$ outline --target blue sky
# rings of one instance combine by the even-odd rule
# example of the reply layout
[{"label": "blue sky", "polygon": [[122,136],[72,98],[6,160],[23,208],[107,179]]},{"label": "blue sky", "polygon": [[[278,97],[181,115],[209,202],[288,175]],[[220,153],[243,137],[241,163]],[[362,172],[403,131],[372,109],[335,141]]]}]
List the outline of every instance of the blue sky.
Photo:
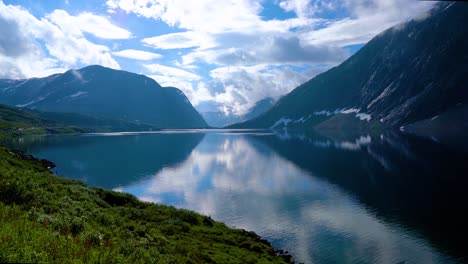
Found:
[{"label": "blue sky", "polygon": [[434,3],[408,0],[199,0],[195,1],[179,0],[106,0],[102,1],[74,0],[41,1],[33,0],[0,0],[0,78],[21,78],[40,77],[93,64],[144,74],[154,79],[163,86],[174,86],[180,88],[187,96],[195,107],[202,111],[222,110],[227,114],[243,114],[257,101],[267,97],[278,98],[319,73],[340,63],[354,53],[373,37],[385,29],[421,14]]}]

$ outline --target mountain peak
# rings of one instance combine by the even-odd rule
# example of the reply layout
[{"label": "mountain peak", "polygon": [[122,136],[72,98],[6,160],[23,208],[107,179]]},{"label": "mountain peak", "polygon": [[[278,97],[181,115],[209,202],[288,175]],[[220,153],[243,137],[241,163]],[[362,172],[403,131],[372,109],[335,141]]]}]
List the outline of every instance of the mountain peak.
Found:
[{"label": "mountain peak", "polygon": [[133,122],[137,120],[140,122],[152,124],[162,128],[194,128],[207,127],[206,123],[199,113],[195,110],[183,92],[178,89],[163,88],[154,80],[146,76],[119,70],[112,69],[97,65],[92,65],[76,70],[70,70],[63,74],[59,74],[43,78],[39,78],[29,81],[9,83],[5,80],[0,81],[0,87],[6,87],[0,91],[0,103],[16,106],[26,107],[51,112],[67,112],[121,119]]}]

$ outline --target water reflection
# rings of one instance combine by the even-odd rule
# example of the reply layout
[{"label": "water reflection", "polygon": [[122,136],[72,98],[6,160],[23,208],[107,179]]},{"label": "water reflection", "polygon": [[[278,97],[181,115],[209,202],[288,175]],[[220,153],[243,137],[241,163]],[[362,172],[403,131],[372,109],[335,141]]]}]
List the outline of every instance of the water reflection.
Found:
[{"label": "water reflection", "polygon": [[64,136],[34,137],[22,139],[18,142],[14,142],[16,147],[20,147],[37,156],[51,160],[58,166],[53,171],[59,175],[64,175],[81,180],[93,186],[99,186],[107,188],[113,188],[143,179],[156,173],[166,167],[173,167],[187,159],[192,150],[200,143],[204,135],[200,133],[191,133],[182,135],[163,133],[150,135],[131,134],[120,136],[99,136],[95,135],[79,136]]},{"label": "water reflection", "polygon": [[465,256],[463,242],[467,234],[462,211],[466,210],[466,181],[462,176],[468,174],[467,153],[453,151],[435,143],[391,133],[383,135],[310,135],[290,133],[275,135],[269,133],[220,131],[207,133],[200,131],[144,135],[124,135],[62,138],[50,138],[35,145],[29,145],[29,152],[56,162],[60,173],[85,180],[89,183],[131,193],[143,200],[173,205],[198,211],[230,225],[254,231],[271,241],[275,247],[289,250],[300,263],[448,263],[455,262],[445,254],[445,250],[456,256]]},{"label": "water reflection", "polygon": [[[308,138],[304,140],[302,136],[292,136],[287,142],[273,138],[257,138],[281,156],[314,175],[338,186],[356,197],[360,202],[373,210],[379,217],[387,222],[398,223],[429,239],[432,243],[458,257],[466,259],[465,239],[468,235],[465,212],[468,208],[467,200],[468,174],[467,152],[449,148],[429,140],[392,133],[373,136],[368,144],[361,144],[359,148],[341,148],[343,142],[353,142],[342,135],[331,135],[326,139],[322,136]],[[315,144],[313,143],[330,140],[334,144]],[[357,138],[354,142],[360,142]]]},{"label": "water reflection", "polygon": [[[387,223],[381,220],[370,210],[340,188],[317,176],[311,171],[305,171],[259,142],[275,141],[275,137],[255,137],[223,136],[212,134],[206,137],[185,162],[174,168],[167,168],[156,174],[151,179],[122,188],[122,191],[134,193],[144,200],[167,203],[201,212],[231,225],[255,231],[270,240],[277,247],[288,249],[301,261],[308,263],[396,263],[404,261],[408,263],[446,263],[450,261],[412,233],[396,224]],[[330,147],[354,152],[360,147],[370,143],[370,137],[363,137],[355,140],[353,144],[333,143]],[[312,141],[311,146],[315,146],[316,141]]]}]

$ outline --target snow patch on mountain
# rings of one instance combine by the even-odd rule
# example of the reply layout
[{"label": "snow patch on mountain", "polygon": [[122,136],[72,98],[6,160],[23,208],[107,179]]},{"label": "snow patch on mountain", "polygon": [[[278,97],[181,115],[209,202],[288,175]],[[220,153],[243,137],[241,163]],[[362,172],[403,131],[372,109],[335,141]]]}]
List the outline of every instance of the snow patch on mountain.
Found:
[{"label": "snow patch on mountain", "polygon": [[317,115],[322,115],[331,116],[333,113],[329,111],[325,110],[321,110],[323,111],[316,111],[312,114]]},{"label": "snow patch on mountain", "polygon": [[307,122],[308,119],[310,119],[311,115],[310,115],[306,117],[301,117],[300,119],[292,121],[295,123],[303,123]]},{"label": "snow patch on mountain", "polygon": [[83,78],[80,72],[76,70],[71,70],[72,75],[76,78],[80,80],[83,80]]},{"label": "snow patch on mountain", "polygon": [[79,97],[80,96],[88,94],[88,92],[83,91],[79,91],[73,94],[68,96],[68,97],[73,98]]},{"label": "snow patch on mountain", "polygon": [[281,124],[284,124],[282,125],[287,126],[289,123],[293,121],[293,119],[282,117],[282,118],[275,122],[275,124],[269,128],[274,128]]},{"label": "snow patch on mountain", "polygon": [[284,127],[287,127],[289,123],[306,123],[313,115],[318,116],[330,116],[338,114],[355,114],[355,117],[359,119],[361,121],[365,121],[370,122],[372,118],[370,114],[362,112],[360,112],[360,109],[354,108],[344,108],[340,109],[337,109],[333,111],[326,110],[316,111],[312,114],[308,116],[304,116],[299,118],[300,119],[295,119],[284,117],[283,117],[274,123],[270,128],[271,129],[272,129],[281,125]]},{"label": "snow patch on mountain", "polygon": [[330,116],[336,114],[356,114],[356,118],[358,118],[362,121],[366,121],[369,122],[372,118],[372,116],[371,115],[367,113],[361,112],[361,110],[356,108],[344,108],[342,109],[337,109],[333,111],[326,110],[316,111],[312,114],[317,115],[323,115]]},{"label": "snow patch on mountain", "polygon": [[367,107],[367,109],[369,109],[378,102],[388,96],[394,92],[394,89],[392,89],[393,83],[393,82],[388,86],[386,87],[380,95],[371,102],[369,104]]},{"label": "snow patch on mountain", "polygon": [[46,94],[46,95],[33,100],[25,104],[17,104],[16,107],[18,107],[22,108],[23,107],[27,107],[34,104],[39,102],[45,99],[50,95],[48,94]]},{"label": "snow patch on mountain", "polygon": [[352,108],[348,108],[350,109],[336,110],[335,112],[344,114],[359,113],[360,111],[360,109]]},{"label": "snow patch on mountain", "polygon": [[356,116],[358,118],[362,121],[366,121],[369,122],[372,118],[370,114],[362,113],[357,113]]}]

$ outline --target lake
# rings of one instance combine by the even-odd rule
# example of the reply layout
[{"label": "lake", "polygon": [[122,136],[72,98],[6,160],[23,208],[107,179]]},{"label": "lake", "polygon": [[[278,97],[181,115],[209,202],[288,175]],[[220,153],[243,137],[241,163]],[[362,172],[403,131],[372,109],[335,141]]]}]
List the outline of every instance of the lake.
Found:
[{"label": "lake", "polygon": [[234,227],[253,231],[270,241],[275,248],[288,250],[299,263],[454,263],[466,261],[465,239],[468,235],[466,224],[468,173],[468,153],[440,144],[436,141],[394,133],[378,135],[343,135],[339,133],[309,135],[263,131],[195,130],[180,130],[152,133],[119,133],[21,138],[9,145],[24,148],[28,153],[57,163],[54,173],[84,181],[90,185],[103,187],[133,194],[142,200],[194,210]]}]

